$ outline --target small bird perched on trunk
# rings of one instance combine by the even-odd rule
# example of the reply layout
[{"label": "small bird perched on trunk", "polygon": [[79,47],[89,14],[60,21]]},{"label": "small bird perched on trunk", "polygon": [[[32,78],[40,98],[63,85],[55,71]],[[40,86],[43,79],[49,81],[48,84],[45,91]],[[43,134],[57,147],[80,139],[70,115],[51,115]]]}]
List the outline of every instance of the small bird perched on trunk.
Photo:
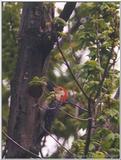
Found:
[{"label": "small bird perched on trunk", "polygon": [[65,103],[68,98],[68,93],[66,89],[64,87],[60,86],[56,86],[51,84],[51,87],[49,84],[47,87],[52,93],[53,94],[55,95],[51,97],[53,98],[48,98],[45,103],[44,102],[43,106],[40,106],[40,109],[45,111],[44,112],[42,123],[40,127],[40,132],[38,136],[37,141],[38,142],[35,142],[40,144],[41,141],[44,136],[47,136],[48,132],[47,134],[46,130],[49,131],[51,130],[52,123],[56,117],[58,113],[60,107]]},{"label": "small bird perched on trunk", "polygon": [[51,129],[52,124],[54,120],[57,117],[59,109],[66,104],[70,104],[71,106],[79,108],[82,111],[86,111],[87,113],[87,110],[75,104],[69,99],[68,92],[64,87],[56,85],[46,79],[46,77],[40,77],[42,78],[36,77],[34,77],[29,83],[28,92],[30,96],[34,98],[35,102],[33,106],[34,107],[36,108],[36,118],[35,123],[36,121],[33,137],[33,144],[39,146],[42,139],[42,138],[47,136]]}]

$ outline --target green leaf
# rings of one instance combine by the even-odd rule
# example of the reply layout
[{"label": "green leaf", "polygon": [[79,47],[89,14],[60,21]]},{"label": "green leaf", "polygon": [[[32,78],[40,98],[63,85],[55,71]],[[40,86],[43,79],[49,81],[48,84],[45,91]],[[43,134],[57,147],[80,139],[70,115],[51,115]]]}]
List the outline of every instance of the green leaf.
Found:
[{"label": "green leaf", "polygon": [[110,140],[114,140],[115,136],[115,134],[113,133],[111,133],[107,135],[106,139],[110,141]]},{"label": "green leaf", "polygon": [[31,81],[27,84],[29,84],[29,86],[40,85],[47,85],[47,78],[43,76],[44,77],[38,78],[40,77],[36,76],[34,77],[33,77]]},{"label": "green leaf", "polygon": [[105,158],[105,154],[103,152],[97,151],[93,154],[93,158]]},{"label": "green leaf", "polygon": [[91,143],[89,146],[89,150],[91,151],[95,149],[95,145]]}]

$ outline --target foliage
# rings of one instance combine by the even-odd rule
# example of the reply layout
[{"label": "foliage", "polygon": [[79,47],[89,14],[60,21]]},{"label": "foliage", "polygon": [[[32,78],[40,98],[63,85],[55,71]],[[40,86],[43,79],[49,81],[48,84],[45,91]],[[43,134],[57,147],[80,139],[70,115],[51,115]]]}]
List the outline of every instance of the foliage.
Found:
[{"label": "foliage", "polygon": [[43,76],[43,77],[40,78],[36,76],[35,77],[34,76],[30,82],[29,81],[29,86],[40,85],[47,85],[47,78]]},{"label": "foliage", "polygon": [[55,17],[53,21],[55,22],[53,22],[54,24],[57,28],[62,27],[63,27],[67,24],[66,23],[62,18],[56,17]]},{"label": "foliage", "polygon": [[21,9],[22,7],[22,3],[14,3],[8,2],[10,3],[3,2],[2,5],[2,56],[3,74],[3,78],[7,78],[7,79],[12,77],[13,71],[15,67],[18,51],[18,45],[17,47],[18,41],[17,43],[18,28],[20,20]]},{"label": "foliage", "polygon": [[[119,3],[81,3],[79,7],[76,8],[76,16],[71,17],[70,24],[75,24],[78,18],[81,23],[80,27],[72,33],[68,33],[67,37],[66,39],[64,35],[64,43],[62,47],[63,52],[70,65],[70,67],[87,94],[94,98],[96,95],[99,88],[99,84],[107,66],[108,58],[111,57],[106,77],[103,84],[100,96],[100,102],[97,107],[98,108],[96,118],[96,126],[99,126],[94,130],[94,134],[92,135],[91,142],[89,149],[89,157],[98,158],[103,158],[110,157],[110,150],[114,141],[114,134],[119,134],[119,101],[111,97],[114,92],[119,85],[119,75],[118,70],[114,69],[115,61],[118,53],[111,49],[119,46],[119,18],[118,13]],[[70,74],[67,70],[65,75],[61,70],[61,66],[63,62],[57,50],[53,55],[52,60],[57,60],[59,59],[58,63],[54,65],[52,64],[53,69],[59,68],[57,69],[60,74],[60,78],[56,77],[55,81],[58,82],[58,78],[61,82],[67,81],[66,86],[70,92],[74,90],[77,94],[72,96],[74,100],[79,102],[83,106],[87,107],[87,103],[82,93],[78,91],[78,89],[71,78]],[[69,126],[66,132],[70,133],[68,136],[68,138],[72,132],[76,139],[77,128],[86,128],[88,122],[84,121],[78,123],[73,120],[70,121],[71,117],[63,117],[61,112],[59,119],[62,127],[62,121],[64,125],[63,131],[55,125],[55,132],[58,137],[57,130],[63,136],[65,132],[65,126]],[[85,142],[79,142],[75,140],[74,143],[76,145],[72,145],[72,151],[81,157],[83,157],[84,147],[77,151],[78,146],[82,143],[85,144]],[[111,154],[112,157],[118,158],[119,154],[119,143],[118,141],[114,148],[116,149],[115,154]],[[88,54],[87,53],[88,60],[83,64],[83,58],[84,50],[87,50]],[[82,113],[77,116],[83,119],[87,117],[87,113]],[[68,105],[67,111],[72,114],[74,113],[72,107]],[[100,127],[100,131],[104,137],[101,138],[101,136],[98,131]],[[66,118],[66,122],[62,120]],[[54,76],[51,72],[51,77]],[[113,17],[111,16],[113,13]],[[112,139],[109,138],[112,137]]]},{"label": "foliage", "polygon": [[[17,38],[19,26],[21,11],[22,7],[22,3],[18,3],[4,2],[2,4],[2,77],[3,81],[2,86],[2,126],[4,130],[7,130],[8,120],[9,112],[8,99],[10,99],[10,89],[9,84],[11,79],[13,75],[13,70],[14,72],[17,57],[18,51],[18,45],[17,47],[18,42]],[[5,138],[6,137],[3,137],[3,141]],[[4,81],[6,82],[4,85]]]},{"label": "foliage", "polygon": [[[95,119],[95,125],[93,129],[93,133],[91,137],[91,141],[89,147],[88,158],[119,158],[119,100],[115,99],[113,95],[119,86],[119,71],[115,68],[115,64],[117,60],[117,52],[115,48],[119,47],[119,2],[102,2],[98,3],[94,2],[82,2],[84,3],[79,3],[75,10],[75,14],[71,18],[67,25],[73,27],[74,25],[79,23],[79,27],[72,32],[71,33],[71,29],[66,33],[59,33],[62,37],[62,44],[61,48],[76,78],[79,82],[88,96],[94,99],[98,92],[100,92],[99,101],[96,106]],[[20,17],[20,12],[22,5],[21,3],[12,3],[4,2],[2,8],[3,24],[3,36],[2,34],[3,42],[2,46],[3,72],[3,79],[11,79],[15,66],[17,54],[17,44],[16,37],[19,25]],[[82,107],[87,109],[88,104],[86,99],[80,90],[79,90],[71,76],[58,50],[56,48],[51,55],[50,66],[48,72],[48,79],[50,79],[56,84],[65,86],[69,92],[70,99]],[[77,133],[81,128],[86,129],[88,121],[81,121],[72,118],[67,115],[63,112],[59,110],[58,116],[55,120],[52,127],[52,132],[59,138],[63,137],[67,141],[70,136],[74,136],[74,140],[70,149],[70,151],[77,155],[81,158],[83,156],[86,139],[86,136],[78,137]],[[66,104],[62,109],[72,115],[81,119],[88,118],[88,114],[84,112],[69,104]],[[8,119],[8,113],[7,100],[10,94],[8,89],[7,91],[4,85],[3,88],[3,118]],[[30,81],[29,85],[38,84],[45,84],[47,80],[35,77]],[[66,24],[61,19],[55,18],[56,22],[63,26]],[[100,84],[103,78],[105,72],[106,73],[104,81],[101,90],[100,88]],[[53,97],[53,93],[47,97]],[[50,157],[54,158],[54,154]],[[107,64],[109,59],[109,64]]]}]

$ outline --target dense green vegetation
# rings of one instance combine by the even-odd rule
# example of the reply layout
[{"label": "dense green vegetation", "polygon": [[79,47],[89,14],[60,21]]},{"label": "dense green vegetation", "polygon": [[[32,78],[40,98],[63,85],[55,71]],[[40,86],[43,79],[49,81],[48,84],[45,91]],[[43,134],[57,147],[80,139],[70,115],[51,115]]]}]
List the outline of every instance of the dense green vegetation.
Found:
[{"label": "dense green vegetation", "polygon": [[[94,101],[94,110],[93,117],[95,126],[92,130],[91,141],[90,141],[88,157],[99,158],[119,158],[119,99],[115,98],[114,94],[119,86],[119,71],[115,67],[115,62],[116,64],[119,48],[119,3],[113,2],[88,3],[85,2],[78,4],[75,10],[75,14],[69,20],[66,25],[68,29],[67,33],[60,33],[62,41],[61,49],[73,73],[88,97],[91,97]],[[2,87],[2,94],[3,98],[2,103],[2,109],[3,127],[6,131],[9,111],[8,103],[8,99],[10,96],[10,86],[9,88],[10,81],[14,73],[18,51],[18,35],[21,13],[22,3],[4,2],[2,8],[2,76],[3,80]],[[70,117],[61,110],[56,118],[52,127],[52,131],[59,139],[63,137],[65,140],[63,146],[67,142],[70,136],[75,136],[70,151],[79,157],[83,157],[86,139],[86,135],[81,137],[76,133],[82,128],[87,130],[88,120],[83,120],[88,118],[87,112],[82,112],[68,104],[63,107],[63,110],[76,117],[83,119],[79,120]],[[88,101],[85,96],[76,84],[65,63],[57,47],[51,55],[48,73],[48,78],[52,80],[55,84],[59,84],[63,86],[68,90],[70,98],[75,103],[88,110]],[[61,158],[68,157],[67,153],[59,147],[56,154],[55,152],[51,157]],[[78,27],[72,27],[78,24]],[[4,143],[4,136],[3,141]]]}]

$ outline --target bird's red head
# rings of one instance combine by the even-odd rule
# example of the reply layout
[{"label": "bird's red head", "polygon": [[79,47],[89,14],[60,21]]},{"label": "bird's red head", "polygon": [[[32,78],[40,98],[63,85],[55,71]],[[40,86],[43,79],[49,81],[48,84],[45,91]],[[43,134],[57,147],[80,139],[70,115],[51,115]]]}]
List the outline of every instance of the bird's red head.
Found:
[{"label": "bird's red head", "polygon": [[56,97],[57,100],[63,102],[65,102],[68,98],[68,93],[66,89],[64,87],[60,86],[56,86],[54,89]]}]

